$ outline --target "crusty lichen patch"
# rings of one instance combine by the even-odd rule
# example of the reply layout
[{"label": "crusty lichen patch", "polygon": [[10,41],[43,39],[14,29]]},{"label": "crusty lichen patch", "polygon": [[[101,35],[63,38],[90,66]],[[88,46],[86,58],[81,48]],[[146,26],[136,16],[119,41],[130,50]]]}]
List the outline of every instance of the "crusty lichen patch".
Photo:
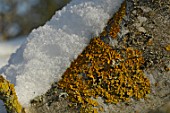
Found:
[{"label": "crusty lichen patch", "polygon": [[74,103],[77,103],[82,106],[83,112],[93,112],[97,109],[89,109],[98,106],[98,102],[90,98],[92,97],[94,98],[98,97],[102,97],[106,103],[117,103],[122,101],[126,101],[133,97],[137,99],[144,98],[146,94],[150,93],[150,83],[148,79],[144,76],[143,72],[140,68],[144,62],[141,52],[132,48],[127,48],[115,50],[113,49],[98,38],[93,38],[90,43],[85,49],[71,65],[66,71],[62,77],[62,79],[58,83],[59,88],[63,89],[67,92],[69,96],[69,100]]},{"label": "crusty lichen patch", "polygon": [[4,102],[6,109],[8,113],[22,113],[24,112],[22,108],[22,107],[18,101],[18,99],[15,92],[14,85],[10,83],[1,76],[0,77],[0,99]]},{"label": "crusty lichen patch", "polygon": [[170,51],[170,44],[166,46],[165,49],[168,51]]},{"label": "crusty lichen patch", "polygon": [[108,25],[110,26],[106,26],[100,36],[102,37],[106,37],[107,36],[115,39],[116,37],[117,39],[117,35],[120,31],[120,23],[122,22],[123,18],[126,14],[126,0],[122,3],[122,4],[119,10],[115,13],[111,19],[110,18],[107,24]]},{"label": "crusty lichen patch", "polygon": [[123,101],[127,101],[131,98],[139,99],[144,98],[146,94],[150,93],[150,83],[148,79],[144,75],[141,67],[144,63],[144,59],[143,59],[141,51],[130,48],[120,48],[114,49],[100,40],[103,37],[108,37],[117,38],[117,33],[120,32],[120,24],[126,12],[126,0],[122,5],[118,12],[109,20],[108,24],[103,31],[99,37],[92,39],[89,45],[85,49],[71,65],[62,76],[62,80],[58,81],[58,87],[64,90],[68,93],[68,97],[71,102],[76,103],[81,106],[81,112],[85,112],[89,113],[92,112],[96,113],[102,109],[96,100],[97,97],[102,97],[105,103],[117,103]]}]

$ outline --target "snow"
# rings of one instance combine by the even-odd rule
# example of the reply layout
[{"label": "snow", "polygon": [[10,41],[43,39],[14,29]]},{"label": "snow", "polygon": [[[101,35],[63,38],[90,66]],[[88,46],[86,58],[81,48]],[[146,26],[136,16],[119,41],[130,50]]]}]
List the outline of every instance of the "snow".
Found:
[{"label": "snow", "polygon": [[0,68],[6,65],[7,64],[11,54],[14,53],[15,53],[15,52],[25,40],[25,38],[23,37],[19,37],[17,38],[12,40],[6,41],[1,41],[0,44]]},{"label": "snow", "polygon": [[7,65],[0,69],[0,73],[6,76],[6,78],[15,84],[16,93],[17,93],[20,103],[25,107],[29,106],[29,101],[35,97],[44,93],[48,90],[53,82],[61,79],[61,76],[64,72],[69,66],[71,62],[78,56],[87,45],[92,37],[97,36],[102,31],[111,15],[117,11],[123,1],[124,0],[73,0],[61,10],[56,12],[52,19],[43,26],[37,29],[33,30],[27,38],[27,41],[17,50],[15,54],[12,54],[9,60]]},{"label": "snow", "polygon": [[[18,49],[23,42],[24,44],[25,38],[23,37],[18,37],[18,38],[8,41],[4,41],[2,42],[1,40],[0,45],[0,68],[6,65],[7,64],[11,54],[14,53],[15,53],[16,49]],[[3,107],[3,103],[0,99],[0,113],[7,113],[4,106]]]}]

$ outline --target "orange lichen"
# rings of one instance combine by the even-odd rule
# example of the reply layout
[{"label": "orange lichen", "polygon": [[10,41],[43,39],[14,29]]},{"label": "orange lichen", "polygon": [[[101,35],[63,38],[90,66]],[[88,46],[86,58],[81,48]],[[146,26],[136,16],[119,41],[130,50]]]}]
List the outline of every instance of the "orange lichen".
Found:
[{"label": "orange lichen", "polygon": [[100,36],[105,36],[103,37],[108,36],[109,36],[113,38],[117,38],[118,31],[119,33],[120,31],[120,24],[123,19],[123,18],[126,14],[126,0],[122,3],[122,4],[120,8],[108,22],[107,25],[110,25],[105,27],[103,32],[102,32]]},{"label": "orange lichen", "polygon": [[66,71],[63,75],[61,80],[58,83],[58,87],[64,90],[68,93],[68,97],[71,102],[76,103],[81,106],[80,112],[85,113],[96,113],[101,110],[95,108],[100,108],[97,102],[97,97],[103,97],[105,103],[117,103],[123,101],[127,101],[131,98],[137,98],[135,99],[145,98],[146,94],[150,93],[150,83],[148,79],[144,76],[143,71],[139,68],[144,64],[144,60],[142,56],[142,52],[131,48],[120,48],[114,49],[108,45],[103,42],[100,38],[105,37],[111,36],[112,38],[116,38],[117,34],[120,30],[120,25],[119,25],[122,20],[125,14],[126,4],[125,0],[118,12],[108,21],[109,29],[108,25],[101,34],[100,37],[94,38],[91,40],[89,44],[84,50],[77,58],[76,60],[72,62],[70,67]]},{"label": "orange lichen", "polygon": [[103,97],[104,101],[108,103],[116,103],[121,101],[125,101],[129,100],[129,98],[133,97],[137,99],[144,98],[146,94],[150,93],[150,84],[148,79],[144,76],[143,71],[139,69],[144,62],[141,52],[132,48],[126,48],[117,50],[113,50],[110,46],[106,44],[98,38],[93,38],[90,43],[85,49],[71,65],[66,71],[62,77],[62,79],[58,83],[59,88],[65,89],[69,96],[69,98],[73,103],[77,103],[83,106],[94,106],[92,107],[98,106],[97,101],[90,98],[93,97],[95,98],[99,96]]},{"label": "orange lichen", "polygon": [[14,85],[10,83],[1,76],[0,77],[0,99],[4,102],[6,109],[8,113],[24,113],[24,111],[22,107],[18,101],[18,99],[15,92]]},{"label": "orange lichen", "polygon": [[165,49],[168,51],[170,51],[170,44],[166,46]]}]

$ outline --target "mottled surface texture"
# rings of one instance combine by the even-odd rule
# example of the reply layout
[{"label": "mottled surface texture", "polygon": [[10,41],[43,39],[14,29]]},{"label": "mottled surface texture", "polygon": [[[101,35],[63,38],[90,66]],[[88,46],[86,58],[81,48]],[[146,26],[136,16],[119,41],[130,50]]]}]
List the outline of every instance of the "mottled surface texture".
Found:
[{"label": "mottled surface texture", "polygon": [[[168,0],[160,1],[162,0],[127,0],[127,15],[121,25],[121,29],[118,34],[117,38],[112,38],[104,39],[102,38],[104,42],[108,44],[117,50],[119,50],[122,48],[134,48],[141,51],[144,59],[144,64],[140,68],[144,73],[146,77],[150,80],[151,89],[151,93],[146,96],[146,98],[138,100],[132,99],[128,101],[124,102],[120,102],[116,104],[105,104],[101,98],[98,99],[98,103],[103,106],[104,110],[99,112],[114,113],[170,113],[170,104],[169,106],[170,98],[170,53],[169,49],[170,39],[170,30],[169,32],[170,26],[170,1]],[[63,91],[58,89],[56,82],[48,92],[44,95],[37,97],[32,103],[31,112],[35,113],[39,113],[43,109],[44,112],[58,113],[73,112],[79,112],[80,108],[76,105],[69,107],[70,102],[65,98],[69,95]],[[105,34],[106,32],[102,33]]]}]

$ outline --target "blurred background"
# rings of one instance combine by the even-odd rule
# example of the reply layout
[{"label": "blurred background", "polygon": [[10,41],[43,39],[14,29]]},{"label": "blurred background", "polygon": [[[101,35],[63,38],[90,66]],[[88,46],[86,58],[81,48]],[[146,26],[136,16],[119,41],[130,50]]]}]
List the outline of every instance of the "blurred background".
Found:
[{"label": "blurred background", "polygon": [[0,67],[1,67],[8,63],[7,62],[11,53],[14,53],[19,46],[25,41],[25,38],[32,30],[33,29],[43,25],[54,15],[57,10],[59,10],[69,2],[71,0],[0,0]]}]

